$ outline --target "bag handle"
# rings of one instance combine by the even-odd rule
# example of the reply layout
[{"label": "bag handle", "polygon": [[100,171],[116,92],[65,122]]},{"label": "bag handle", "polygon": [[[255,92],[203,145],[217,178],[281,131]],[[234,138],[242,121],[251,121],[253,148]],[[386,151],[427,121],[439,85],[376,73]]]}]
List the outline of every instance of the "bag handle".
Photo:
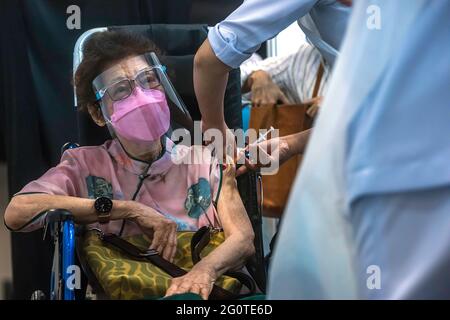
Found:
[{"label": "bag handle", "polygon": [[[223,169],[221,164],[218,164],[219,170],[219,177],[218,188],[217,193],[215,198],[212,202],[212,204],[215,208],[217,212],[218,203],[220,195],[222,189],[223,175]],[[220,220],[216,214],[214,214],[214,222],[215,224],[220,226],[221,225]],[[210,175],[211,177],[212,167],[212,162],[214,161],[211,161],[210,171]],[[204,211],[204,213],[207,217],[207,212]],[[211,225],[212,228],[214,228],[214,225]]]},{"label": "bag handle", "polygon": [[[114,234],[101,234],[100,236],[101,240],[115,247],[134,258],[140,260],[145,260],[151,263],[173,277],[179,277],[185,275],[187,271],[166,260],[159,255],[156,250],[142,250],[129,242],[121,238]],[[226,300],[235,299],[239,296],[214,284],[209,297],[212,300]]]},{"label": "bag handle", "polygon": [[324,73],[324,67],[322,62],[321,61],[317,72],[317,73],[315,85],[313,91],[312,99],[318,96],[319,91],[321,83],[322,78]]},{"label": "bag handle", "polygon": [[[324,72],[324,66],[322,62],[320,62],[317,72],[317,74],[313,91],[312,98],[316,98],[318,95],[322,79]],[[311,128],[313,124],[313,118],[309,117],[311,116],[306,116],[304,119],[304,126],[307,128]]]}]

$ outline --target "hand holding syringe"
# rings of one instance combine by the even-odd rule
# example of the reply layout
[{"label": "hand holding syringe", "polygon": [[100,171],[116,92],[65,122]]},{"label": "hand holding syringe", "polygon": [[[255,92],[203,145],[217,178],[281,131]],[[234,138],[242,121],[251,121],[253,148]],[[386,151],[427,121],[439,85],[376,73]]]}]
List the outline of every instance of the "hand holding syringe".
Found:
[{"label": "hand holding syringe", "polygon": [[249,156],[249,153],[248,148],[251,146],[255,146],[260,143],[266,140],[267,140],[267,136],[273,131],[275,130],[273,126],[271,126],[264,134],[260,135],[260,136],[256,141],[249,145],[245,148],[237,148],[237,155],[238,153],[237,161],[235,162],[239,163],[239,162],[242,158],[242,156],[245,156],[248,160]]}]

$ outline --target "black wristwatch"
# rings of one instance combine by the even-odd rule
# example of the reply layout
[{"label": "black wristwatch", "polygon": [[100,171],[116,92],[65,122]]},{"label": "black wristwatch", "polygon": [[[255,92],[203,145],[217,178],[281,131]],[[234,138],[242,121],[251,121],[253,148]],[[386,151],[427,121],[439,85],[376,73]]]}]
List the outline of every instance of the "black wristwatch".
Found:
[{"label": "black wristwatch", "polygon": [[111,199],[107,197],[102,196],[97,198],[94,203],[94,207],[97,213],[99,223],[104,224],[109,222],[110,220],[110,213],[113,207],[113,203]]}]

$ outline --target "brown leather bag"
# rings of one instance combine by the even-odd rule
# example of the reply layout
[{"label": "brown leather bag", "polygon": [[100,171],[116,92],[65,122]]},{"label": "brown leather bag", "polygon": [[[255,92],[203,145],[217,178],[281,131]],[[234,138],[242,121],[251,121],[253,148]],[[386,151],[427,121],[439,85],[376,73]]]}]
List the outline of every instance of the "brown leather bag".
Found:
[{"label": "brown leather bag", "polygon": [[[250,121],[249,127],[257,130],[262,129],[269,129],[272,125],[275,129],[279,129],[279,137],[284,136],[300,132],[311,128],[313,119],[306,114],[307,109],[312,105],[309,104],[301,104],[262,105],[251,108]],[[302,159],[301,154],[290,159],[281,166],[277,174],[273,175],[263,175],[263,216],[270,217],[280,218],[287,202],[289,193]],[[313,98],[317,96],[319,90],[323,72],[323,65],[321,64],[318,70],[315,86],[313,92]]]}]

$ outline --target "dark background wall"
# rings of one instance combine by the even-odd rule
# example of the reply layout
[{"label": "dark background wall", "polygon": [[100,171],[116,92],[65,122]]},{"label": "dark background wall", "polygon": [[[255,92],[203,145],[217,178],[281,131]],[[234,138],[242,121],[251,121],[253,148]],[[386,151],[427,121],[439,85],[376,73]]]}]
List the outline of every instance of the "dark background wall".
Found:
[{"label": "dark background wall", "polygon": [[[113,25],[164,23],[203,23],[214,24],[224,18],[243,1],[232,0],[87,0],[0,0],[0,161],[6,158],[8,165],[8,184],[10,196],[19,191],[27,182],[40,176],[49,168],[59,162],[61,146],[67,141],[77,141],[76,117],[73,102],[73,93],[70,83],[72,68],[72,53],[75,42],[82,33],[92,28]],[[47,289],[51,262],[51,244],[42,241],[42,232],[39,231],[27,234],[12,234],[13,273],[13,292],[11,298],[28,299],[36,288]],[[81,10],[81,29],[69,30],[66,26],[66,21],[70,14],[65,13],[69,5],[78,5]]]}]

